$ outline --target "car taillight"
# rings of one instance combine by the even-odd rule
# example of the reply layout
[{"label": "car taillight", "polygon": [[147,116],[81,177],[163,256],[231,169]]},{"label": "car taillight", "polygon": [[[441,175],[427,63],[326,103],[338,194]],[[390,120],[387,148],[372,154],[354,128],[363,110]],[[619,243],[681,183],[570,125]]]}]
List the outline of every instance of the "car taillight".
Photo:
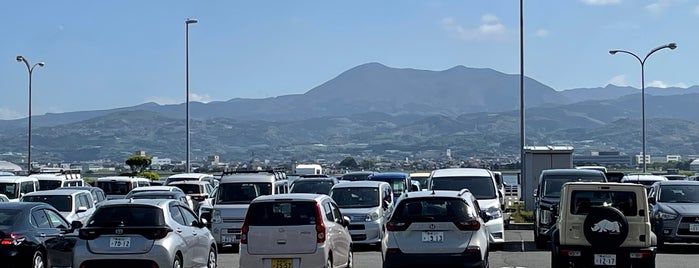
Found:
[{"label": "car taillight", "polygon": [[410,226],[410,222],[404,222],[393,220],[392,220],[386,223],[386,229],[389,231],[404,231]]},{"label": "car taillight", "polygon": [[480,222],[476,220],[472,219],[468,219],[468,220],[459,221],[455,221],[454,223],[458,229],[463,231],[468,230],[479,230],[481,226]]},{"label": "car taillight", "polygon": [[173,231],[168,227],[157,227],[159,228],[154,228],[149,230],[148,232],[142,233],[142,235],[146,238],[150,240],[154,240],[161,239],[167,236],[168,233]]},{"label": "car taillight", "polygon": [[240,244],[247,244],[248,242],[248,233],[249,231],[248,218],[247,215],[241,228]]},{"label": "car taillight", "polygon": [[0,241],[0,245],[18,245],[22,243],[26,238],[24,235],[20,234],[10,234],[8,237],[4,238]]},{"label": "car taillight", "polygon": [[316,203],[316,224],[315,228],[317,233],[317,243],[324,243],[326,239],[326,228],[324,223],[322,210],[319,203]]}]

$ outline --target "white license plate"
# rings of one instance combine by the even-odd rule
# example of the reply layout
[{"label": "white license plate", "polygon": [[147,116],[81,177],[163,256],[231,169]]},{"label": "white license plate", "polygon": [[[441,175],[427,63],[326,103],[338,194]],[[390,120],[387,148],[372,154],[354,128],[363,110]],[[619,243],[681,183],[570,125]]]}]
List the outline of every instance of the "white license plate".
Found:
[{"label": "white license plate", "polygon": [[422,242],[435,242],[439,243],[443,242],[444,238],[444,236],[443,232],[423,231],[422,234]]},{"label": "white license plate", "polygon": [[616,265],[616,255],[612,254],[594,254],[594,265],[605,266],[612,266]]},{"label": "white license plate", "polygon": [[236,239],[235,235],[222,235],[222,242],[225,243],[235,243]]},{"label": "white license plate", "polygon": [[128,237],[113,237],[111,238],[110,239],[110,248],[129,248],[130,246],[130,238]]},{"label": "white license plate", "polygon": [[689,224],[689,231],[692,232],[699,232],[699,224]]}]

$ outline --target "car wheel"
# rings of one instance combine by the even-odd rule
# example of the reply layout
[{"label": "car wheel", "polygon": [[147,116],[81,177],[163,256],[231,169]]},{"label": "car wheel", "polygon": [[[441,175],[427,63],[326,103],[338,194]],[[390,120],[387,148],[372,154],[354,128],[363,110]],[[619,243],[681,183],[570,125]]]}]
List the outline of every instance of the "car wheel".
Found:
[{"label": "car wheel", "polygon": [[176,268],[182,268],[182,261],[180,256],[178,255],[176,255],[174,260],[173,262],[173,266],[171,267]]},{"label": "car wheel", "polygon": [[352,268],[353,266],[353,251],[350,247],[350,250],[348,252],[348,258],[346,267],[348,268]]},{"label": "car wheel", "polygon": [[329,257],[326,262],[325,268],[332,268],[333,266],[332,261]]},{"label": "car wheel", "polygon": [[45,268],[45,266],[44,257],[42,252],[37,250],[34,254],[34,255],[32,259],[32,268]]},{"label": "car wheel", "polygon": [[207,268],[216,268],[217,266],[217,257],[216,252],[213,247],[212,247],[209,252],[208,258],[207,261]]},{"label": "car wheel", "polygon": [[591,246],[604,249],[610,249],[619,247],[625,241],[629,231],[629,225],[627,219],[619,209],[612,207],[595,207],[590,210],[583,223],[583,232],[586,239],[590,244]]}]

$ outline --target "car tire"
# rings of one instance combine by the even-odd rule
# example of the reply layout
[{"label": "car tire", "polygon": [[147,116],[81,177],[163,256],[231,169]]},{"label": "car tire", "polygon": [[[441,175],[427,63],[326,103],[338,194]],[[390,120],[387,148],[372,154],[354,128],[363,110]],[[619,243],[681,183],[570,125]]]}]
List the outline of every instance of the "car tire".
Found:
[{"label": "car tire", "polygon": [[592,247],[608,249],[618,248],[625,241],[629,231],[629,227],[627,219],[619,209],[612,207],[595,207],[590,210],[583,223],[583,232],[586,239]]},{"label": "car tire", "polygon": [[44,255],[41,251],[37,250],[34,254],[32,258],[32,268],[46,268],[46,265]]},{"label": "car tire", "polygon": [[207,268],[216,268],[217,266],[217,256],[216,251],[214,247],[211,247],[208,255],[207,262]]},{"label": "car tire", "polygon": [[348,252],[348,258],[346,268],[353,268],[353,251],[350,246],[350,250]]},{"label": "car tire", "polygon": [[180,256],[178,255],[176,255],[174,261],[173,259],[173,263],[172,268],[182,268],[182,260]]},{"label": "car tire", "polygon": [[326,263],[325,268],[331,268],[333,267],[332,260],[333,259],[329,258],[326,261]]}]

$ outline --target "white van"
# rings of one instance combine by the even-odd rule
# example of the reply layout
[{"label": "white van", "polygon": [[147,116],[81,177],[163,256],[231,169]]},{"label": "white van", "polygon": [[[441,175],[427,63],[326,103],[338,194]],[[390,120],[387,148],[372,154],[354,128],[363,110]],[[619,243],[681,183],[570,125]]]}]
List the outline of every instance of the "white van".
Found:
[{"label": "white van", "polygon": [[96,179],[96,186],[104,191],[106,196],[107,200],[118,199],[124,198],[129,192],[135,188],[139,187],[150,186],[150,180],[146,178],[141,177],[119,176],[111,176],[109,177],[104,177]]},{"label": "white van", "polygon": [[250,202],[258,196],[288,193],[289,187],[285,173],[271,170],[265,170],[263,171],[242,171],[224,172],[219,185],[217,189],[217,193],[212,201],[213,206],[211,214],[211,229],[216,241],[219,246],[237,246],[239,243],[241,230]]},{"label": "white van", "polygon": [[429,190],[452,190],[459,191],[462,189],[468,189],[477,200],[480,207],[491,218],[485,225],[489,235],[489,240],[494,246],[499,247],[503,246],[505,240],[504,236],[505,232],[504,225],[503,214],[500,201],[500,195],[494,175],[490,170],[478,168],[446,168],[432,171],[428,183]]},{"label": "white van", "polygon": [[52,190],[38,191],[26,194],[21,198],[20,202],[42,202],[53,206],[68,222],[79,221],[85,224],[95,210],[95,203],[90,192],[88,190],[66,189],[56,189]]},{"label": "white van", "polygon": [[39,190],[52,190],[60,187],[75,186],[84,186],[84,182],[80,173],[80,170],[74,169],[64,170],[60,170],[56,171],[52,170],[44,171],[43,169],[38,173],[34,173],[30,176],[37,178],[39,181]]},{"label": "white van", "polygon": [[300,164],[296,166],[296,174],[305,175],[318,175],[323,174],[322,171],[322,167],[318,164]]},{"label": "white van", "polygon": [[180,174],[175,174],[168,177],[163,185],[168,185],[173,182],[182,181],[203,181],[208,182],[213,187],[218,186],[219,182],[214,176],[214,175],[202,173],[184,173]]},{"label": "white van", "polygon": [[0,194],[6,195],[10,202],[18,202],[21,197],[26,194],[32,192],[39,190],[39,182],[36,178],[29,176],[0,176]]},{"label": "white van", "polygon": [[349,230],[353,244],[375,244],[379,245],[384,237],[385,225],[393,211],[393,192],[390,184],[382,181],[372,181],[364,180],[362,181],[351,181],[334,185],[331,189],[330,196],[338,206],[342,214],[350,218]]}]

